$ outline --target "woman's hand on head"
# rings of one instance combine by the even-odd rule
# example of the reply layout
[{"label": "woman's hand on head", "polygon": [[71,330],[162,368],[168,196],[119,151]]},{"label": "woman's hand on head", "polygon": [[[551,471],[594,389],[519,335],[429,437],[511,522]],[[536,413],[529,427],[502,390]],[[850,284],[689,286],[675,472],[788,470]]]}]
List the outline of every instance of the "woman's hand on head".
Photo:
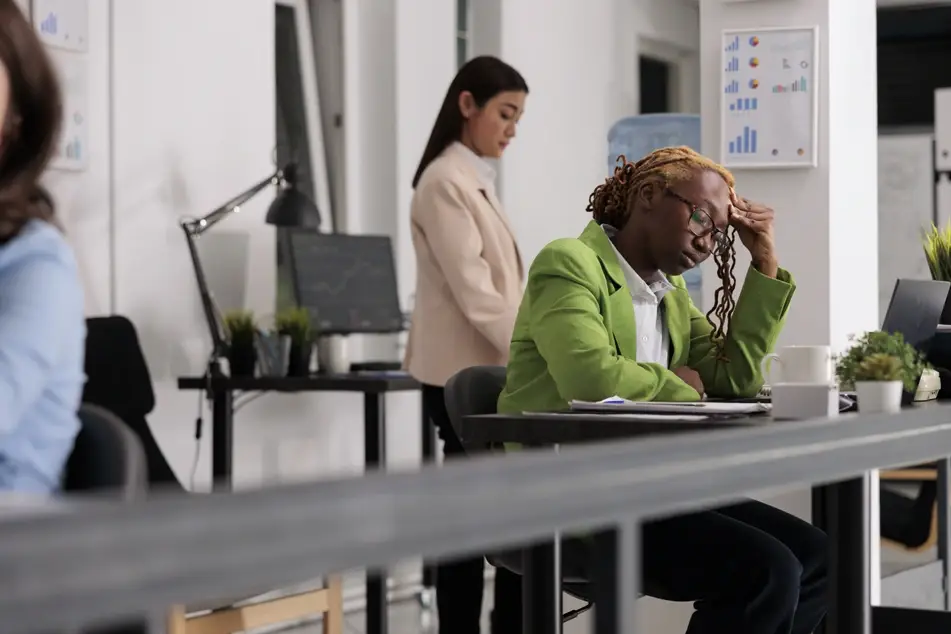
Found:
[{"label": "woman's hand on head", "polygon": [[774,210],[766,206],[738,196],[731,188],[730,225],[734,227],[742,243],[750,253],[753,265],[763,274],[769,277],[775,277],[778,268],[773,231],[774,219]]}]

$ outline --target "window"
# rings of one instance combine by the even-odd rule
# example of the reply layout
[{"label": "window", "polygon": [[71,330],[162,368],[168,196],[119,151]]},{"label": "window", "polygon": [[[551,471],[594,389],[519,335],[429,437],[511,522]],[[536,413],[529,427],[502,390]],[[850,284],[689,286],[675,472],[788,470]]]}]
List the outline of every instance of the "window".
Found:
[{"label": "window", "polygon": [[642,55],[639,59],[639,79],[640,113],[645,114],[671,112],[671,65],[666,61]]},{"label": "window", "polygon": [[878,9],[878,126],[931,126],[934,122],[934,89],[951,85],[951,7],[907,7]]},{"label": "window", "polygon": [[[307,0],[276,0],[275,5],[275,95],[276,101],[275,136],[276,140],[275,161],[279,167],[295,162],[297,169],[297,188],[315,202],[322,215],[324,227],[333,227],[333,222],[320,113],[320,106]],[[278,229],[277,237],[277,309],[294,304],[293,285],[285,252],[286,230]]]},{"label": "window", "polygon": [[456,48],[457,68],[461,67],[469,60],[471,47],[470,38],[471,9],[469,0],[456,0],[457,14],[456,41]]}]

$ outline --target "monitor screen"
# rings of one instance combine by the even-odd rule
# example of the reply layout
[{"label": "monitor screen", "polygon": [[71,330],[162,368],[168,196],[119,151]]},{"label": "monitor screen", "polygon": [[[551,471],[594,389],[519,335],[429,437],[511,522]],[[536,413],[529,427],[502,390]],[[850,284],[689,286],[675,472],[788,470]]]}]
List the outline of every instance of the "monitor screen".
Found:
[{"label": "monitor screen", "polygon": [[395,267],[390,238],[386,236],[324,234],[309,230],[294,229],[288,231],[287,244],[290,257],[297,304],[310,311],[315,329],[319,334],[387,333],[400,332],[403,328],[403,316],[399,300]]}]

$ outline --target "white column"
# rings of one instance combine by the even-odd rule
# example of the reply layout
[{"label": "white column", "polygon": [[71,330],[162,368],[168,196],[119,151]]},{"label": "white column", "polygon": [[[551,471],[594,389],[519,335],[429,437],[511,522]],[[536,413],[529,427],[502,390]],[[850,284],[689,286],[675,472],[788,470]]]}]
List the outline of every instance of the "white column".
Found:
[{"label": "white column", "polygon": [[[788,26],[819,26],[818,60],[819,120],[818,168],[775,170],[735,170],[739,192],[746,197],[768,203],[776,209],[776,238],[781,264],[793,273],[798,286],[780,344],[829,344],[842,349],[849,334],[879,327],[877,300],[877,130],[876,5],[862,0],[801,0],[791,4],[754,1],[701,0],[701,106],[704,152],[720,159],[721,37],[722,29]],[[705,291],[709,302],[718,283],[713,268],[705,269]]]},{"label": "white column", "polygon": [[[879,328],[878,297],[876,5],[865,0],[800,0],[794,3],[726,0],[701,0],[701,106],[704,152],[720,160],[721,30],[735,28],[819,26],[818,86],[818,168],[775,170],[734,170],[738,190],[743,196],[770,204],[776,209],[776,239],[781,265],[791,271],[798,285],[779,344],[829,344],[839,351],[847,345],[847,335]],[[809,495],[799,493],[783,498],[784,506],[808,518]],[[708,304],[718,283],[714,269],[704,269],[704,293]],[[877,511],[872,518],[874,564],[878,564]],[[873,569],[873,599],[877,602],[879,571]],[[743,252],[738,269],[744,270],[748,261]]]}]

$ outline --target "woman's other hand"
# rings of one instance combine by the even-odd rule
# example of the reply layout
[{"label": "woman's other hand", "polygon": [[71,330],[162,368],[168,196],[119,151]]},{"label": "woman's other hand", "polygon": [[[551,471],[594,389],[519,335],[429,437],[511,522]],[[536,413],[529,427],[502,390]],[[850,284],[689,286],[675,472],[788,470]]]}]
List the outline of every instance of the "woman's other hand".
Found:
[{"label": "woman's other hand", "polygon": [[682,366],[672,370],[672,372],[697,392],[702,397],[704,394],[704,385],[698,373],[694,370],[686,366]]}]

